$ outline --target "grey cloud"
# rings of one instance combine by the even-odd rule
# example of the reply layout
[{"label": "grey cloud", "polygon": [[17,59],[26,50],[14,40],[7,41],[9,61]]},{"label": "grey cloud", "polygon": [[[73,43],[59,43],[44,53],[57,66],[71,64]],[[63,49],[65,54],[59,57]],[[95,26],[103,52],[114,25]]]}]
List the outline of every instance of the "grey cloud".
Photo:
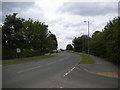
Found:
[{"label": "grey cloud", "polygon": [[2,2],[2,8],[3,12],[6,11],[6,12],[13,11],[22,11],[34,6],[34,2]]},{"label": "grey cloud", "polygon": [[71,40],[75,37],[66,37],[67,40]]},{"label": "grey cloud", "polygon": [[58,12],[63,13],[69,13],[74,15],[89,16],[90,16],[105,15],[111,13],[117,13],[117,9],[118,7],[117,6],[118,4],[114,2],[67,2],[63,4],[58,10]]},{"label": "grey cloud", "polygon": [[0,0],[0,25],[2,22],[2,2]]},{"label": "grey cloud", "polygon": [[34,3],[32,2],[2,2],[2,18],[3,22],[6,14],[7,15],[13,13],[19,13],[17,14],[25,12],[26,10],[34,6]]},{"label": "grey cloud", "polygon": [[58,18],[54,20],[49,20],[48,23],[53,24],[57,23],[61,24],[65,21],[64,20],[63,18]]},{"label": "grey cloud", "polygon": [[120,18],[120,0],[118,3],[118,15]]},{"label": "grey cloud", "polygon": [[0,13],[2,10],[2,2],[0,0]]},{"label": "grey cloud", "polygon": [[79,27],[85,24],[81,23],[75,23],[77,24],[72,23],[68,23],[63,26],[67,28],[72,27]]}]

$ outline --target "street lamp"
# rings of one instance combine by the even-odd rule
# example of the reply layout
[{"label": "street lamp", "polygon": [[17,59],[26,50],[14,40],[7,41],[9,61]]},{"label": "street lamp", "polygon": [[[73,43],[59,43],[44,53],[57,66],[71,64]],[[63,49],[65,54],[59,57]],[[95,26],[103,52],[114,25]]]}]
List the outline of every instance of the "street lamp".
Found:
[{"label": "street lamp", "polygon": [[89,21],[83,21],[88,23],[88,55],[89,53],[89,28],[90,24],[89,26]]},{"label": "street lamp", "polygon": [[[82,36],[82,41],[83,39],[82,44],[82,54],[84,50],[84,38]],[[83,33],[79,33],[83,35],[85,34]]]}]

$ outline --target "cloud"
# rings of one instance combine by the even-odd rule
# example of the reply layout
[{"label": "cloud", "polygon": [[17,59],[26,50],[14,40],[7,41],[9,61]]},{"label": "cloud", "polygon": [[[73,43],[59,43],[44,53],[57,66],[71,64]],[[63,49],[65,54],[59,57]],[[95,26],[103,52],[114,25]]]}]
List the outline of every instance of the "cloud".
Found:
[{"label": "cloud", "polygon": [[104,3],[100,2],[67,2],[63,4],[58,10],[59,13],[68,13],[74,15],[89,16],[93,16],[104,15],[112,13],[116,13],[117,11],[117,7],[118,9],[117,4],[118,3],[112,2],[102,2]]},{"label": "cloud", "polygon": [[66,23],[64,26],[64,27],[69,28],[73,27],[71,28],[80,27],[83,25],[83,22],[80,22],[76,23]]},{"label": "cloud", "polygon": [[32,2],[23,2],[25,3],[21,2],[2,2],[2,19],[4,23],[5,16],[9,14],[16,13],[20,13],[25,11],[30,7],[34,5],[34,3]]},{"label": "cloud", "polygon": [[32,2],[2,2],[2,10],[3,14],[7,14],[13,12],[23,12],[30,8],[31,7],[35,6],[34,5],[34,3]]},{"label": "cloud", "polygon": [[0,0],[0,24],[2,24],[2,2]]},{"label": "cloud", "polygon": [[66,39],[71,40],[74,38],[72,37],[66,37]]},{"label": "cloud", "polygon": [[120,0],[118,3],[118,15],[120,18]]},{"label": "cloud", "polygon": [[2,2],[2,15],[3,17],[2,18],[4,23],[5,15],[8,15],[14,13],[18,13],[18,16],[26,19],[32,18],[34,20],[40,20],[41,19],[42,21],[41,16],[43,19],[43,12],[41,8],[34,5],[36,4],[33,2]]}]

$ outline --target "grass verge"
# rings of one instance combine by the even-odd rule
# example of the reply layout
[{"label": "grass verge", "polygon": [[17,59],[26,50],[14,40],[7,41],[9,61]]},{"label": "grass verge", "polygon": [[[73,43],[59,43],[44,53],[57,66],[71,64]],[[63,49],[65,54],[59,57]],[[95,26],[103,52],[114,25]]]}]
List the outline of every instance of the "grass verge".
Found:
[{"label": "grass verge", "polygon": [[2,64],[2,60],[0,60],[0,66]]},{"label": "grass verge", "polygon": [[28,58],[17,60],[4,61],[2,61],[2,64],[10,64],[21,63],[31,61],[44,59],[50,58],[56,56],[54,55],[49,55],[47,56],[43,56],[32,58]]},{"label": "grass verge", "polygon": [[70,51],[69,52],[82,56],[82,60],[78,63],[81,64],[94,64],[95,60],[94,62],[93,58],[88,55],[76,52]]}]

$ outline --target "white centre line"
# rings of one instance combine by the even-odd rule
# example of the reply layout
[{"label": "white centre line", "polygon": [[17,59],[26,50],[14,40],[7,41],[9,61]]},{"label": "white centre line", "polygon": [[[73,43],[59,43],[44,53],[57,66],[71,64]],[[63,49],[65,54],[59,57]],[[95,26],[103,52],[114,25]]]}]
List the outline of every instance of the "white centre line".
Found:
[{"label": "white centre line", "polygon": [[56,63],[56,61],[53,62],[46,64],[49,65]]},{"label": "white centre line", "polygon": [[[29,68],[18,72],[16,73],[21,73],[32,70],[38,68],[42,67],[40,66],[36,66],[38,67]],[[50,65],[58,62],[64,60],[62,59],[58,61],[54,61],[47,64],[45,65]]]},{"label": "white centre line", "polygon": [[63,88],[61,85],[60,88]]},{"label": "white centre line", "polygon": [[73,68],[68,71],[68,72],[63,75],[64,78],[66,76],[73,71],[76,67],[73,67]]},{"label": "white centre line", "polygon": [[38,67],[29,68],[25,70],[20,71],[17,73],[22,73],[28,71],[38,68],[42,67],[40,66],[36,66]]}]

